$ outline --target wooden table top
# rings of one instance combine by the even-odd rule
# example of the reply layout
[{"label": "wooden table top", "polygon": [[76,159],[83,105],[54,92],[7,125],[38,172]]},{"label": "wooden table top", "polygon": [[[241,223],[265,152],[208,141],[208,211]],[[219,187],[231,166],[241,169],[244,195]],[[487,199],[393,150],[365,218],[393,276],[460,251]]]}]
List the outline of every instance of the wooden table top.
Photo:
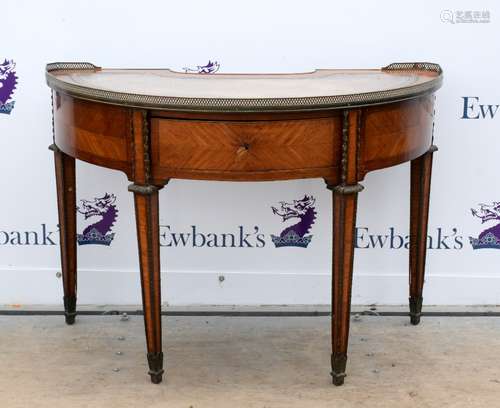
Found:
[{"label": "wooden table top", "polygon": [[346,70],[322,69],[304,73],[266,74],[198,74],[177,72],[167,69],[103,69],[88,63],[54,63],[47,65],[47,82],[51,87],[79,98],[121,105],[175,110],[214,111],[275,111],[328,109],[384,103],[411,98],[438,89],[442,82],[441,68],[435,63],[396,63],[381,69],[368,69]]}]

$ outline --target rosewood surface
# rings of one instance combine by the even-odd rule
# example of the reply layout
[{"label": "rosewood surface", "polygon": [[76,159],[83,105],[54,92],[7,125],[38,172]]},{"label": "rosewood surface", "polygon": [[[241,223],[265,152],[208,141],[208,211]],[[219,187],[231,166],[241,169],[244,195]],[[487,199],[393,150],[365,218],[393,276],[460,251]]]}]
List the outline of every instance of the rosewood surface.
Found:
[{"label": "rosewood surface", "polygon": [[55,63],[47,65],[47,81],[52,90],[54,139],[50,149],[54,150],[61,242],[61,256],[66,322],[73,325],[76,314],[76,220],[75,159],[123,172],[131,183],[128,189],[134,194],[148,365],[152,382],[160,383],[164,372],[162,347],[158,192],[172,178],[205,180],[260,181],[312,178],[322,178],[332,192],[333,234],[332,259],[332,336],[331,375],[335,385],[343,384],[346,371],[354,250],[354,235],[358,194],[363,188],[360,183],[368,172],[411,161],[409,297],[411,323],[418,324],[421,316],[432,161],[433,153],[437,150],[433,143],[434,93],[441,85],[442,75],[439,65],[428,63],[396,63],[379,70],[320,70],[304,74],[263,75],[219,74],[204,77],[165,70],[103,70],[89,63]]}]

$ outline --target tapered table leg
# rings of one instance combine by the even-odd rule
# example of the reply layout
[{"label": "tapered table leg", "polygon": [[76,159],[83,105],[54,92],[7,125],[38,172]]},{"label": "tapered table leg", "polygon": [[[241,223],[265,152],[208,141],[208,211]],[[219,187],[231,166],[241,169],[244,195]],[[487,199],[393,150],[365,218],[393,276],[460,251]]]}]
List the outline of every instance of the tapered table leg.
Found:
[{"label": "tapered table leg", "polygon": [[139,255],[143,307],[147,346],[147,358],[149,366],[149,374],[153,383],[157,384],[162,381],[163,369],[162,335],[161,320],[161,302],[160,269],[159,222],[159,213],[158,190],[155,186],[144,186],[133,184],[128,187],[134,194]]},{"label": "tapered table leg", "polygon": [[433,153],[438,149],[433,145],[426,153],[418,158],[411,161],[411,193],[410,216],[410,249],[409,260],[410,294],[409,300],[410,312],[410,319],[412,324],[417,325],[420,321],[423,297],[422,296],[424,280],[426,256],[429,203]]},{"label": "tapered table leg", "polygon": [[331,372],[333,384],[342,385],[344,381],[346,367],[349,329],[354,246],[357,200],[357,193],[363,188],[360,184],[349,186],[341,186],[333,188],[333,240],[332,273],[332,319],[331,323],[332,339]]},{"label": "tapered table leg", "polygon": [[54,151],[57,194],[60,240],[61,264],[64,295],[65,320],[67,324],[71,324],[75,323],[76,311],[77,275],[76,229],[76,199],[75,176],[75,159],[67,155],[61,151],[53,144],[49,148]]}]

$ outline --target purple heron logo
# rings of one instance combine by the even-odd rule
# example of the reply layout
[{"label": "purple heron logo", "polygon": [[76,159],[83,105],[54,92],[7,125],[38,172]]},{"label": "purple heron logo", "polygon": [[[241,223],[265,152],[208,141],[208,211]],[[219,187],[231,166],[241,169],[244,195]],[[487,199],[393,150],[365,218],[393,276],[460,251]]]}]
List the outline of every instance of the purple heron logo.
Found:
[{"label": "purple heron logo", "polygon": [[107,193],[102,197],[97,197],[92,200],[88,200],[82,199],[80,206],[77,206],[77,211],[84,215],[85,220],[96,216],[98,220],[89,225],[83,230],[82,234],[77,234],[77,241],[79,245],[85,245],[92,244],[109,246],[114,238],[115,234],[111,230],[117,218],[118,211],[115,204],[116,199],[116,195]]},{"label": "purple heron logo", "polygon": [[0,63],[0,113],[10,114],[13,108],[15,103],[12,99],[13,94],[17,84],[17,77],[15,69],[16,65],[14,61],[5,59],[3,63]]},{"label": "purple heron logo", "polygon": [[304,195],[303,199],[295,200],[290,203],[281,201],[279,208],[271,207],[274,214],[280,216],[284,222],[290,219],[296,219],[297,222],[283,230],[279,236],[271,235],[272,240],[276,248],[289,246],[307,248],[312,238],[312,235],[307,235],[310,231],[316,219],[315,200],[313,196]]},{"label": "purple heron logo", "polygon": [[192,72],[203,74],[210,74],[214,73],[218,71],[220,67],[220,65],[217,61],[213,61],[213,63],[210,59],[207,64],[203,66],[198,66],[195,68],[184,67],[183,69],[185,73]]},{"label": "purple heron logo", "polygon": [[471,209],[472,215],[480,219],[482,224],[489,221],[493,221],[496,222],[494,226],[485,230],[479,234],[478,238],[469,237],[469,241],[475,251],[475,249],[489,248],[500,249],[500,202],[494,202],[490,205],[486,204],[479,204],[479,209]]}]

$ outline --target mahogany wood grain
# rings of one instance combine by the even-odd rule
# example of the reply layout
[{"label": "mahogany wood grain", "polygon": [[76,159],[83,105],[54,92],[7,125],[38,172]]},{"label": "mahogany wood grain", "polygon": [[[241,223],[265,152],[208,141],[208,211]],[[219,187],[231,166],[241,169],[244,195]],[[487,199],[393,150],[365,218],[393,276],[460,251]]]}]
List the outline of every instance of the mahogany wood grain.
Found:
[{"label": "mahogany wood grain", "polygon": [[[151,154],[152,179],[156,185],[163,185],[171,178],[249,181],[279,180],[322,177],[333,182],[339,178],[339,160],[341,123],[339,111],[292,113],[253,113],[246,116],[239,113],[193,113],[190,120],[186,112],[166,112],[152,111],[150,120],[152,149]],[[57,102],[54,113],[56,144],[64,152],[78,159],[125,172],[130,180],[134,180],[132,148],[134,141],[132,136],[133,126],[142,126],[133,116],[133,110],[116,106],[79,100],[57,92]],[[402,163],[418,157],[427,151],[431,143],[433,114],[433,95],[420,98],[361,109],[364,117],[361,125],[359,176],[362,181],[367,172]]]},{"label": "mahogany wood grain", "polygon": [[126,108],[80,100],[55,91],[54,116],[55,143],[61,151],[78,159],[97,165],[122,171],[131,177],[131,163],[130,140],[131,126],[130,109]]},{"label": "mahogany wood grain", "polygon": [[144,320],[146,331],[147,357],[151,381],[156,384],[162,382],[163,368],[162,335],[161,312],[160,254],[159,237],[159,215],[158,192],[157,190],[149,194],[134,193],[139,254]]},{"label": "mahogany wood grain", "polygon": [[341,133],[341,121],[337,116],[332,118],[293,120],[265,121],[213,121],[152,119],[153,178],[158,179],[175,177],[179,171],[196,178],[199,173],[210,173],[211,179],[232,179],[236,174],[245,175],[251,180],[258,173],[262,178],[275,179],[278,174],[288,172],[293,178],[302,173],[327,175],[336,170],[339,164],[341,147],[340,138],[336,136]]},{"label": "mahogany wood grain", "polygon": [[158,188],[151,184],[151,173],[148,112],[144,110],[134,110],[131,115],[132,165],[132,171],[134,182],[128,189],[134,193],[139,256],[144,319],[147,344],[147,357],[149,368],[149,374],[153,383],[157,384],[162,381],[163,367],[161,308],[161,278],[159,232],[159,209]]},{"label": "mahogany wood grain", "polygon": [[417,158],[426,152],[431,145],[433,121],[433,96],[426,96],[393,104],[376,106],[365,110],[365,116],[362,126],[362,155],[361,172],[362,177],[367,172],[399,164]]},{"label": "mahogany wood grain", "polygon": [[332,272],[332,317],[331,321],[332,349],[331,361],[332,371],[332,380],[335,385],[342,385],[345,377],[349,331],[350,313],[350,302],[351,298],[354,251],[354,244],[357,202],[357,193],[345,194],[334,192],[332,201],[333,223]]},{"label": "mahogany wood grain", "polygon": [[[61,252],[66,320],[69,325],[74,322],[76,306],[76,231],[75,158],[100,166],[122,171],[134,183],[128,187],[134,194],[141,282],[149,371],[153,383],[161,383],[163,372],[160,273],[159,214],[158,190],[172,178],[207,180],[253,181],[322,178],[332,192],[333,235],[332,256],[332,349],[331,362],[333,383],[340,386],[344,381],[347,359],[357,203],[362,181],[368,172],[411,161],[410,282],[410,314],[413,325],[420,321],[425,265],[432,155],[434,92],[440,84],[440,67],[427,63],[397,63],[380,70],[367,70],[359,82],[359,71],[338,74],[330,70],[311,74],[331,87],[330,76],[342,86],[330,88],[334,95],[312,95],[315,102],[301,110],[296,107],[297,99],[275,100],[277,110],[266,110],[270,100],[256,98],[263,108],[255,112],[249,100],[225,99],[210,112],[205,111],[205,105],[195,106],[192,111],[179,108],[193,103],[197,98],[173,98],[169,95],[156,95],[158,89],[150,89],[155,80],[171,87],[165,77],[190,78],[198,81],[201,77],[144,70],[125,73],[132,83],[125,83],[122,73],[111,70],[104,72],[89,63],[58,63],[57,74],[48,73],[49,84],[53,89],[54,149],[61,242]],[[376,88],[369,77],[388,85],[380,91],[394,95],[368,104],[363,93],[353,95],[355,103],[321,105],[323,100],[340,100],[345,97],[343,78],[346,74],[362,89]],[[96,81],[100,85],[126,89],[144,82],[153,94],[122,94],[104,89],[74,88],[83,81]],[[424,86],[427,80],[434,81],[419,94],[409,93],[407,98],[397,98],[401,88],[392,89],[387,83],[401,81]],[[228,75],[215,80],[224,79],[224,92],[237,93],[237,89],[226,84],[239,76]],[[309,92],[303,81],[309,74],[292,75],[302,92]],[[272,75],[273,92],[289,94],[292,88],[277,86]],[[224,105],[251,107],[237,112],[220,109]],[[251,78],[243,76],[246,92],[255,93],[246,80],[258,80],[257,76]],[[81,77],[71,75],[75,69],[85,71]],[[196,92],[197,87],[191,85],[182,91]],[[109,82],[105,80],[108,75],[121,75]],[[280,103],[292,104],[282,111]],[[216,89],[204,87],[209,94]],[[74,96],[77,91],[86,97]],[[263,86],[264,95],[270,90]],[[202,104],[208,101],[200,98]]]},{"label": "mahogany wood grain", "polygon": [[427,244],[428,219],[433,152],[437,149],[433,145],[425,154],[411,161],[410,223],[410,248],[409,253],[410,295],[409,299],[411,324],[417,325],[420,321],[423,297],[422,296],[424,281]]},{"label": "mahogany wood grain", "polygon": [[[345,113],[345,126],[343,130],[344,148],[344,162],[340,188],[333,187],[332,207],[333,217],[332,274],[332,320],[331,324],[332,338],[331,373],[334,385],[343,385],[346,369],[350,314],[354,251],[355,231],[357,204],[357,195],[356,188],[361,189],[358,183],[358,176],[360,129],[362,110],[352,110]],[[351,192],[346,193],[346,188],[352,188]]]},{"label": "mahogany wood grain", "polygon": [[151,111],[151,118],[157,118],[177,119],[198,120],[225,121],[266,121],[302,119],[332,118],[333,117],[342,118],[341,111],[337,109],[327,109],[319,111],[282,112],[223,112],[194,112],[172,111],[165,111],[157,110]]},{"label": "mahogany wood grain", "polygon": [[62,276],[64,297],[63,297],[66,324],[71,324],[75,323],[76,309],[77,281],[77,261],[76,238],[76,193],[75,170],[75,159],[59,150],[54,144],[50,147],[54,152],[57,194],[59,226]]}]

